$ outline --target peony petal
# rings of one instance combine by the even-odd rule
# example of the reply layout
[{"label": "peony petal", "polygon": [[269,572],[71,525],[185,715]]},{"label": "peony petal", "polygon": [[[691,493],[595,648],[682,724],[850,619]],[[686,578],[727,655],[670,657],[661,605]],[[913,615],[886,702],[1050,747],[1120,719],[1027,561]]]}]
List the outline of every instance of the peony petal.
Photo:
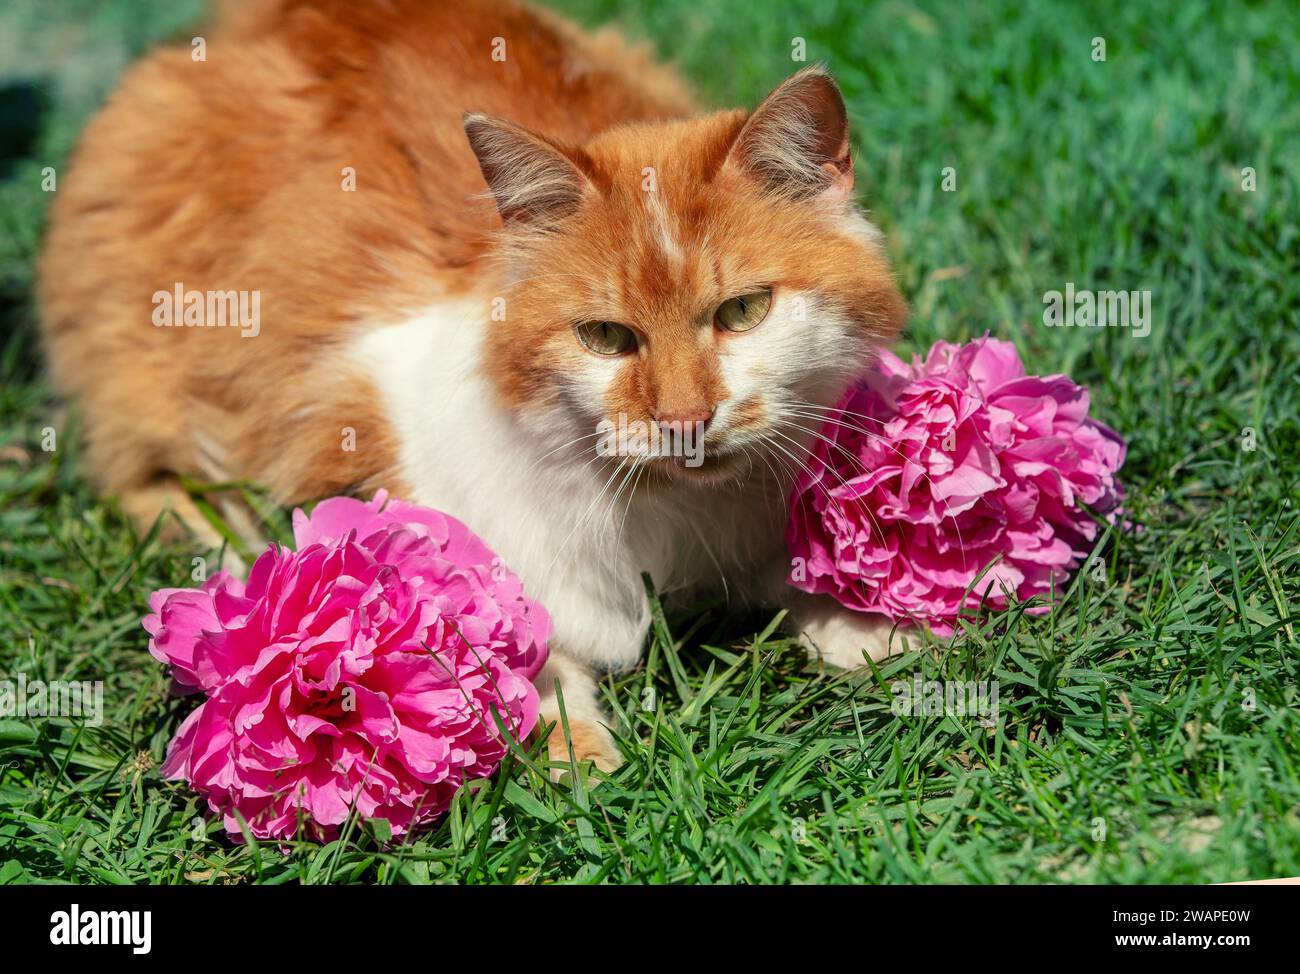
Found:
[{"label": "peony petal", "polygon": [[1098,534],[1096,524],[1080,503],[1112,517],[1123,491],[1114,477],[1124,458],[1124,439],[1088,416],[1088,392],[1064,376],[1027,376],[1013,345],[986,336],[962,346],[939,342],[909,364],[888,353],[844,395],[823,432],[793,490],[786,539],[794,563],[789,583],[805,591],[831,595],[851,610],[884,613],[893,620],[926,622],[938,632],[950,632],[958,616],[985,598],[994,605],[1004,605],[1008,594],[1021,599],[1056,591]]},{"label": "peony petal", "polygon": [[271,545],[254,563],[247,586],[220,574],[199,590],[173,589],[154,593],[144,621],[151,653],[171,666],[179,689],[204,691],[208,698],[182,724],[168,750],[163,773],[188,781],[237,838],[239,815],[259,838],[331,837],[351,813],[388,819],[395,835],[437,821],[464,779],[491,774],[508,749],[492,712],[522,737],[537,722],[538,694],[530,682],[545,662],[551,619],[484,543],[453,517],[393,500],[380,491],[370,502],[334,497],[294,516],[296,551]]}]

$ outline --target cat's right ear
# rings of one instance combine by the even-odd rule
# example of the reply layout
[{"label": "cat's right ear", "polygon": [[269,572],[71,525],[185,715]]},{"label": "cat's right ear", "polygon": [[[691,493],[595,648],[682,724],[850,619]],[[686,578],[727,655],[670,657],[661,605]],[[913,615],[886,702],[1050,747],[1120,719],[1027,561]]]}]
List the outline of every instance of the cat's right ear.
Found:
[{"label": "cat's right ear", "polygon": [[576,210],[591,187],[587,178],[566,153],[545,139],[517,125],[477,113],[467,113],[464,117],[465,133],[504,223],[543,226],[564,218]]},{"label": "cat's right ear", "polygon": [[748,118],[730,149],[726,164],[758,181],[766,191],[792,199],[825,199],[842,203],[850,200],[854,181],[846,107],[839,88],[823,66],[811,66],[796,73],[770,94]]}]

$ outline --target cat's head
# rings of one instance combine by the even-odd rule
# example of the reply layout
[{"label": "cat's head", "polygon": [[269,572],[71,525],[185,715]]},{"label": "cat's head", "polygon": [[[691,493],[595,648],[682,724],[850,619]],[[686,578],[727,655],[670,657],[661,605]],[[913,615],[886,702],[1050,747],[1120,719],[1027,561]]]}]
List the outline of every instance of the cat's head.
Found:
[{"label": "cat's head", "polygon": [[[603,132],[582,146],[562,146],[510,123],[470,114],[465,129],[503,221],[499,251],[509,270],[504,312],[488,332],[490,376],[505,400],[532,427],[562,443],[584,435],[567,454],[587,460],[615,428],[632,431],[621,441],[634,456],[652,449],[662,457],[649,465],[671,480],[708,484],[741,475],[758,451],[778,458],[820,425],[817,416],[870,360],[873,349],[897,335],[907,310],[892,277],[880,234],[856,209],[846,110],[839,89],[823,70],[810,67],[781,84],[753,113],[723,112],[689,120],[631,124]],[[667,433],[637,446],[637,432],[650,429]]]}]

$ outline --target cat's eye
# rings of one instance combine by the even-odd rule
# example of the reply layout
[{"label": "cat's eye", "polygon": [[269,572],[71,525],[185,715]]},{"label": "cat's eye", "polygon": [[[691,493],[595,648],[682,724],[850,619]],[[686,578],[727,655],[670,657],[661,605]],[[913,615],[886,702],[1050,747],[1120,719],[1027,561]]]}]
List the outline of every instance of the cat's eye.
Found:
[{"label": "cat's eye", "polygon": [[636,338],[631,329],[624,325],[607,321],[594,321],[575,325],[575,332],[581,344],[595,354],[603,356],[615,356],[624,354],[634,349],[636,345]]},{"label": "cat's eye", "polygon": [[744,332],[753,328],[763,321],[769,312],[772,301],[772,293],[770,288],[731,298],[721,304],[715,312],[715,319],[719,327],[732,332]]}]

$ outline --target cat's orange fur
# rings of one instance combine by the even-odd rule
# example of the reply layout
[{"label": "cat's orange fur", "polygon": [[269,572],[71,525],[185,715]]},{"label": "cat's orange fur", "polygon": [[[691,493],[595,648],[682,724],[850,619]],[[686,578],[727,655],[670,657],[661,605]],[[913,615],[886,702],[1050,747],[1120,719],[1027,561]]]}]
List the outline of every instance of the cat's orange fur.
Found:
[{"label": "cat's orange fur", "polygon": [[[207,477],[199,442],[219,437],[225,475],[257,479],[288,502],[381,485],[400,491],[388,431],[362,379],[341,380],[327,350],[348,330],[364,326],[375,312],[417,307],[481,279],[491,231],[498,222],[461,124],[467,107],[517,120],[574,145],[619,122],[684,115],[693,107],[684,85],[641,50],[628,48],[612,31],[588,36],[556,16],[516,2],[430,3],[423,0],[252,0],[204,33],[207,61],[195,62],[188,47],[160,50],[134,67],[86,131],[55,199],[39,279],[46,345],[57,385],[80,396],[88,437],[88,471],[103,491],[126,494],[171,471]],[[259,289],[266,330],[256,341],[239,341],[225,331],[151,327],[151,294],[179,282],[194,290]],[[340,428],[353,427],[365,449],[340,452]],[[497,36],[511,40],[504,63],[489,59]],[[359,192],[340,191],[345,166],[356,171]]]},{"label": "cat's orange fur", "polygon": [[[507,0],[463,4],[410,0],[249,0],[203,33],[207,59],[195,61],[189,48],[160,49],[131,70],[82,139],[69,174],[61,178],[40,273],[40,299],[49,358],[58,386],[81,400],[91,478],[147,525],[166,503],[187,504],[169,485],[175,474],[260,481],[286,503],[378,487],[421,500],[421,485],[408,482],[401,440],[372,377],[352,367],[350,349],[360,333],[455,298],[509,297],[509,340],[494,345],[482,368],[499,407],[518,413],[555,408],[557,379],[591,364],[570,329],[585,317],[634,323],[645,346],[621,366],[599,405],[599,415],[708,416],[731,397],[733,434],[773,422],[762,396],[729,388],[719,364],[746,335],[701,337],[719,300],[762,286],[817,296],[843,329],[845,376],[897,330],[905,313],[881,246],[850,221],[852,176],[843,106],[832,82],[817,70],[795,77],[756,112],[726,111],[697,117],[692,97],[678,77],[609,31],[587,34],[557,16]],[[154,327],[152,295],[180,283],[192,290],[257,289],[261,294],[261,332],[253,341],[225,329]],[[575,696],[570,711],[577,757],[617,763],[609,738]],[[550,188],[511,184],[521,166],[538,166]],[[644,485],[670,488],[684,471],[664,465]],[[647,206],[646,169],[663,189],[661,211]],[[469,520],[495,547],[509,543],[501,528]],[[531,589],[551,584],[545,571],[518,569]],[[567,648],[563,610],[557,614],[557,663]],[[339,449],[344,429],[353,429],[357,450]],[[792,131],[799,153],[780,143]]]}]

